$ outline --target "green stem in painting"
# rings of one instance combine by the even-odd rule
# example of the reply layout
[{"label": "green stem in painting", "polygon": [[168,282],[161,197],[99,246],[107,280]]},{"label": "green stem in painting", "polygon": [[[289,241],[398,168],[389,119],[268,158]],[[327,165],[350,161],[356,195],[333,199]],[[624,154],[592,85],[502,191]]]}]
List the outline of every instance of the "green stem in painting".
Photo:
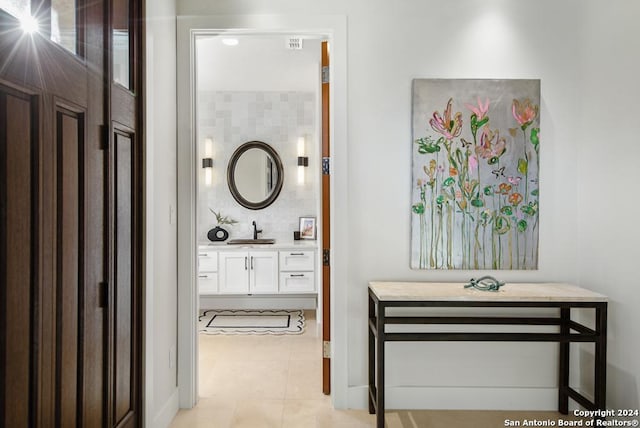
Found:
[{"label": "green stem in painting", "polygon": [[[483,248],[485,247],[486,243],[486,224],[487,223],[483,224],[483,239],[482,237],[483,244]],[[487,251],[483,251],[482,253],[483,259],[483,268],[487,269],[486,252]]]},{"label": "green stem in painting", "polygon": [[[476,223],[475,234],[474,257],[474,265],[475,269],[479,269],[478,258],[478,254],[483,248],[480,243],[478,236],[478,230],[481,220],[480,215],[481,207],[476,207]],[[478,181],[476,197],[479,201],[480,198],[479,196],[482,188],[482,185],[480,173],[480,162],[477,155],[476,158],[476,163],[477,181]],[[474,144],[474,151],[477,146],[477,142],[476,133],[473,134]]]},{"label": "green stem in painting", "polygon": [[460,231],[460,255],[459,268],[465,269],[466,263],[465,244],[466,246],[465,223],[464,213],[462,212],[461,224],[459,229]]},{"label": "green stem in painting", "polygon": [[[532,268],[536,267],[538,262],[538,251],[537,244],[536,246],[532,246]],[[532,239],[533,241],[536,235],[539,217],[539,215],[537,211],[536,214],[536,218],[534,224],[532,228]]]},{"label": "green stem in painting", "polygon": [[425,239],[424,230],[424,214],[420,214],[419,216],[420,230],[420,241],[419,262],[419,266],[421,269],[424,268],[424,243]]},{"label": "green stem in painting", "polygon": [[[436,268],[442,267],[444,263],[443,244],[441,241],[442,239],[442,228],[443,216],[442,207],[443,206],[439,205],[438,216],[438,225],[436,241]],[[438,262],[438,253],[439,257],[440,262]]]},{"label": "green stem in painting", "polygon": [[527,264],[526,259],[527,261],[528,237],[528,229],[524,231],[523,253],[522,264],[522,268],[525,269],[527,268]]},{"label": "green stem in painting", "polygon": [[496,246],[495,237],[496,233],[494,227],[492,227],[491,241],[492,245],[492,268],[494,269],[498,269],[497,259],[496,254]]},{"label": "green stem in painting", "polygon": [[528,175],[529,167],[529,160],[527,146],[527,141],[525,129],[522,129],[523,137],[523,142],[524,154],[526,163],[525,180],[525,204],[527,204],[529,199],[528,185],[529,185]]},{"label": "green stem in painting", "polygon": [[508,238],[508,243],[509,263],[509,269],[512,270],[513,268],[513,249],[512,244],[513,234],[513,230],[514,229],[510,228]]},{"label": "green stem in painting", "polygon": [[453,238],[453,211],[452,204],[447,200],[447,265],[448,269],[453,269],[452,258],[453,249],[452,251]]},{"label": "green stem in painting", "polygon": [[479,236],[480,218],[479,213],[479,209],[477,209],[476,223],[475,227],[475,231],[474,254],[474,267],[475,269],[479,269],[478,253],[480,248]]},{"label": "green stem in painting", "polygon": [[516,261],[517,269],[520,269],[520,249],[519,238],[520,232],[517,227],[517,216],[514,221],[514,227],[516,228],[516,232],[515,236],[516,240]]}]

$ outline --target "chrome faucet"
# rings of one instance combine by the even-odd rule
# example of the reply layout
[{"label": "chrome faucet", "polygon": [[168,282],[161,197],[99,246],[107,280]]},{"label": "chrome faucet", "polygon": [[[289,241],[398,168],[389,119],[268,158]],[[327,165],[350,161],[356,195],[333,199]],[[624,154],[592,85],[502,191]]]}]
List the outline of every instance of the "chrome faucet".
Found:
[{"label": "chrome faucet", "polygon": [[262,233],[262,231],[261,229],[257,229],[257,225],[255,219],[252,223],[253,229],[253,239],[256,240],[258,239],[258,233]]}]

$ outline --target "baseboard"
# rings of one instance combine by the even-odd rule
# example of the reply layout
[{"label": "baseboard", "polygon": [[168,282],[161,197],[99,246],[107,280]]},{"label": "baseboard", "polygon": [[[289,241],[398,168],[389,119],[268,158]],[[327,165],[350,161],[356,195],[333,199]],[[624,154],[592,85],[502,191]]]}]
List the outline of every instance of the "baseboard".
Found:
[{"label": "baseboard", "polygon": [[267,296],[261,296],[257,295],[249,296],[225,296],[223,295],[209,296],[204,295],[199,297],[200,301],[200,308],[205,309],[284,309],[292,310],[299,309],[316,309],[317,303],[317,297],[314,293],[313,295],[297,295],[291,296],[287,295]]},{"label": "baseboard", "polygon": [[154,419],[152,425],[146,425],[150,428],[168,428],[173,420],[179,409],[179,390],[176,388],[173,393],[167,401],[162,407]]},{"label": "baseboard", "polygon": [[[417,410],[428,409],[467,410],[516,410],[539,411],[557,411],[558,388],[519,388],[475,387],[389,387],[385,389],[386,395],[385,405],[386,409],[413,409]],[[368,386],[349,387],[349,408],[360,409],[368,409]]]}]

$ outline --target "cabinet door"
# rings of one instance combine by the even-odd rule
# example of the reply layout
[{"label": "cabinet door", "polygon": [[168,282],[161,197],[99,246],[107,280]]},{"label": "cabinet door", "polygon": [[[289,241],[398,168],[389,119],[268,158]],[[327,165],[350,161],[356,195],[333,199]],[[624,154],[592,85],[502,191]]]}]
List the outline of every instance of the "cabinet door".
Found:
[{"label": "cabinet door", "polygon": [[249,294],[249,256],[247,252],[219,252],[219,292],[227,294]]},{"label": "cabinet door", "polygon": [[249,252],[250,278],[250,292],[253,294],[274,294],[278,292],[278,251],[262,251],[258,252]]}]

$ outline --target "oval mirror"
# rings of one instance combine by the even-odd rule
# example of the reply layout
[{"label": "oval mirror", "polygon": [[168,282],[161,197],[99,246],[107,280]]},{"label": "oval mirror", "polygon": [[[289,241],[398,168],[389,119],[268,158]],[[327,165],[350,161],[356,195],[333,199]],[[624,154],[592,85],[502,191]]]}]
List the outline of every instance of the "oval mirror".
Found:
[{"label": "oval mirror", "polygon": [[250,141],[239,146],[231,157],[227,171],[228,184],[231,194],[239,204],[247,208],[256,210],[265,208],[273,203],[280,193],[283,183],[283,168],[281,160],[276,151],[266,143],[259,141]]}]

